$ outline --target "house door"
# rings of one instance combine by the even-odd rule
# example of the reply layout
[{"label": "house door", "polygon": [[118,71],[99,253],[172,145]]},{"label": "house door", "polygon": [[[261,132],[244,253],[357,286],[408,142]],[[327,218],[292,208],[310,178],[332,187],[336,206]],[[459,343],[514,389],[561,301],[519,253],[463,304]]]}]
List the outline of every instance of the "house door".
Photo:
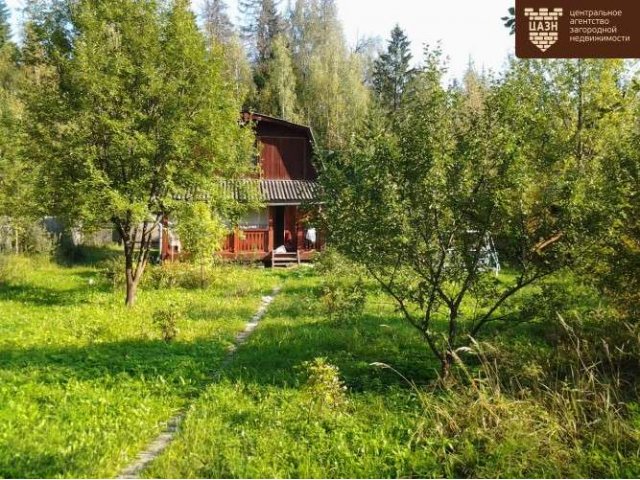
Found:
[{"label": "house door", "polygon": [[285,206],[277,206],[273,207],[274,211],[274,241],[275,243],[274,248],[284,245],[285,241]]}]

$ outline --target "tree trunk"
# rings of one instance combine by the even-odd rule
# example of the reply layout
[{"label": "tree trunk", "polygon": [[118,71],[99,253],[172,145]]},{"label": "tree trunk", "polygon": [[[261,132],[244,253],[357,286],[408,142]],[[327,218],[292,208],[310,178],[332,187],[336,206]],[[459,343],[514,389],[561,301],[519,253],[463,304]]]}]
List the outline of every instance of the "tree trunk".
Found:
[{"label": "tree trunk", "polygon": [[138,281],[134,278],[132,270],[127,269],[126,274],[126,298],[125,302],[126,306],[131,307],[135,304],[137,288],[138,286]]},{"label": "tree trunk", "polygon": [[445,380],[448,378],[454,359],[453,353],[448,347],[441,361],[441,370],[440,374],[441,376],[441,380]]},{"label": "tree trunk", "polygon": [[126,289],[126,296],[125,303],[128,307],[132,307],[135,304],[137,287],[139,278],[133,268],[134,252],[135,240],[132,240],[128,235],[124,241],[125,267]]},{"label": "tree trunk", "polygon": [[441,376],[443,380],[449,376],[451,367],[453,365],[455,357],[454,350],[454,345],[456,341],[458,333],[457,316],[458,318],[458,306],[456,305],[451,307],[449,315],[449,330],[446,348],[441,362]]}]

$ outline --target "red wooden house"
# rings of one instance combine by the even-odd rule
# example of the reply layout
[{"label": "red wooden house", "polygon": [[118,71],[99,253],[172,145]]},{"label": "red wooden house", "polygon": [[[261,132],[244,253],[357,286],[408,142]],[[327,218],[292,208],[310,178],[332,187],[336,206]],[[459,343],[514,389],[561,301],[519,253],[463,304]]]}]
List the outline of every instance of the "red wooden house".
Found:
[{"label": "red wooden house", "polygon": [[248,213],[235,231],[228,236],[223,246],[222,255],[227,258],[261,259],[273,263],[308,260],[323,247],[323,239],[313,220],[318,198],[317,172],[312,161],[313,151],[313,136],[310,128],[265,115],[245,112],[242,120],[254,124],[260,154],[258,159],[260,175],[258,179],[247,179],[246,182],[255,182],[264,207]]}]

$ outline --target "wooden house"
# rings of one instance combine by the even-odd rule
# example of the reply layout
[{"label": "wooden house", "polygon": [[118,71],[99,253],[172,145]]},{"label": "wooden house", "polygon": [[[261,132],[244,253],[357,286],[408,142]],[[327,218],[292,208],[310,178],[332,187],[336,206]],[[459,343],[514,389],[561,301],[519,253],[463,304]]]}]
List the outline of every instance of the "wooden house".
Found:
[{"label": "wooden house", "polygon": [[[244,182],[252,182],[264,207],[248,213],[240,222],[238,228],[225,239],[221,254],[226,258],[262,260],[273,265],[292,263],[308,260],[325,245],[320,231],[313,222],[314,212],[318,207],[319,187],[317,181],[317,173],[313,161],[313,135],[309,127],[261,114],[244,112],[241,117],[245,123],[254,125],[259,152],[259,178],[248,178]],[[231,194],[242,201],[240,190],[232,188]]]}]

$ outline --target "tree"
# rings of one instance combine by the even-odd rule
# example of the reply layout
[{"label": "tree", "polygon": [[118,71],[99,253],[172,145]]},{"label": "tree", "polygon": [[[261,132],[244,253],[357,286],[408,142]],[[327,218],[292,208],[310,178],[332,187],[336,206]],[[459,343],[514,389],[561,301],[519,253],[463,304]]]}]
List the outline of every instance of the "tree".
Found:
[{"label": "tree", "polygon": [[180,205],[177,210],[177,232],[184,247],[189,254],[189,259],[200,266],[201,280],[201,288],[205,287],[205,280],[204,269],[207,261],[211,261],[215,251],[219,250],[227,230],[221,217],[211,210],[210,206],[206,202],[194,201]]},{"label": "tree", "polygon": [[10,13],[5,0],[0,0],[0,49],[7,43],[11,41]]},{"label": "tree", "polygon": [[245,18],[245,23],[242,28],[242,32],[249,41],[252,48],[254,61],[257,66],[263,65],[271,56],[273,42],[277,36],[283,32],[283,26],[282,19],[278,10],[278,0],[240,0],[240,9]]},{"label": "tree", "polygon": [[348,51],[337,13],[337,8],[334,0],[298,0],[291,15],[291,45],[298,88],[298,99],[300,107],[300,117],[314,129],[321,148],[334,149],[342,148],[351,134],[364,116],[369,104],[369,93],[364,83],[364,76],[359,56]]},{"label": "tree", "polygon": [[6,4],[0,1],[0,223],[9,238],[5,238],[5,245],[18,253],[24,243],[26,230],[31,227],[37,216],[37,205],[34,192],[36,170],[26,160],[23,154],[23,107],[20,97],[20,89],[22,78],[18,62],[18,51],[16,46],[11,40],[11,35]]},{"label": "tree", "polygon": [[254,93],[253,73],[240,38],[226,12],[228,7],[223,0],[206,0],[201,13],[207,46],[213,56],[223,56],[224,79],[231,85],[236,99],[240,105],[244,105],[245,101]]},{"label": "tree", "polygon": [[488,90],[485,77],[477,72],[472,62],[470,60],[468,68],[464,75],[462,84],[465,100],[465,107],[474,111],[480,111],[484,106]]},{"label": "tree", "polygon": [[510,35],[514,35],[515,33],[516,26],[515,9],[514,7],[509,7],[507,16],[500,18],[504,22],[504,26],[510,31]]},{"label": "tree", "polygon": [[412,57],[410,50],[410,42],[404,32],[397,24],[391,32],[391,37],[388,43],[386,52],[381,54],[374,64],[373,82],[374,90],[381,104],[391,111],[395,111],[399,108],[404,91],[412,75],[410,64]]},{"label": "tree", "polygon": [[208,52],[187,0],[173,0],[167,7],[158,2],[79,0],[71,10],[63,10],[61,28],[35,28],[39,33],[32,41],[30,60],[33,73],[27,101],[33,157],[46,167],[44,174],[52,211],[76,225],[86,228],[111,222],[123,240],[128,305],[133,305],[138,285],[149,259],[152,233],[161,219],[175,208],[178,197],[188,200],[207,199],[213,209],[220,210],[219,179],[239,177],[252,170],[253,138],[250,129],[242,129],[238,121],[238,107],[222,78],[222,60],[216,51]]},{"label": "tree", "polygon": [[380,36],[372,37],[365,36],[358,38],[354,51],[354,52],[361,61],[363,70],[364,79],[364,83],[369,89],[373,89],[374,85],[375,63],[378,59],[383,49],[383,42]]},{"label": "tree", "polygon": [[205,0],[202,9],[202,15],[204,31],[209,44],[215,42],[223,44],[228,43],[234,34],[234,27],[226,12],[228,7],[224,0]]},{"label": "tree", "polygon": [[261,112],[277,116],[288,121],[297,121],[297,113],[296,78],[293,70],[293,66],[290,52],[284,36],[280,35],[275,39],[272,51],[272,57],[267,64],[267,76],[268,80],[261,93],[259,101],[259,107]]},{"label": "tree", "polygon": [[[578,241],[583,214],[580,206],[575,205],[571,190],[576,181],[568,172],[556,171],[554,178],[540,175],[540,158],[528,156],[529,151],[523,142],[529,140],[513,130],[511,123],[523,107],[518,101],[519,90],[509,81],[493,80],[482,109],[469,109],[465,92],[442,88],[443,68],[438,51],[427,50],[425,65],[407,87],[395,130],[389,130],[378,114],[371,117],[364,132],[355,136],[346,152],[326,161],[322,179],[326,191],[324,213],[329,229],[331,242],[350,258],[362,264],[395,302],[407,321],[416,328],[441,364],[442,377],[447,376],[459,348],[464,347],[491,322],[520,319],[512,301],[520,291],[570,263],[572,250]],[[487,244],[490,238],[501,240],[502,253],[517,270],[514,276],[498,277],[484,267]]]}]

